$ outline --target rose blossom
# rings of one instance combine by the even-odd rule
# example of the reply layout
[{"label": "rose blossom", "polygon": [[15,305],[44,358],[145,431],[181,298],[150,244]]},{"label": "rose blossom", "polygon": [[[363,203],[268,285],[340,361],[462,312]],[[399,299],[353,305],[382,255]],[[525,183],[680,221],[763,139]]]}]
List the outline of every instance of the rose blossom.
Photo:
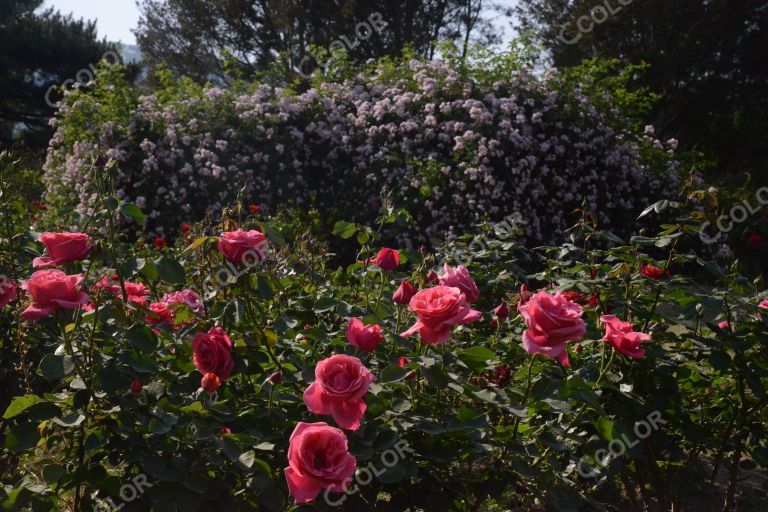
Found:
[{"label": "rose blossom", "polygon": [[61,232],[57,233],[49,232],[45,232],[37,239],[45,245],[49,257],[38,257],[33,260],[33,268],[37,269],[60,265],[66,263],[83,260],[92,248],[91,237],[83,233],[71,233]]},{"label": "rose blossom", "polygon": [[399,251],[389,248],[382,248],[378,253],[374,259],[374,263],[382,269],[389,271],[396,269],[399,264]]},{"label": "rose blossom", "polygon": [[644,275],[652,279],[657,280],[661,278],[669,275],[669,271],[663,269],[652,265],[644,265],[641,272]]},{"label": "rose blossom", "polygon": [[356,318],[351,318],[346,329],[346,338],[349,343],[360,350],[368,352],[374,352],[378,345],[384,338],[382,334],[382,328],[378,325],[373,324],[369,325],[364,325],[360,319]]},{"label": "rose blossom", "polygon": [[218,243],[218,251],[228,260],[233,263],[246,265],[256,263],[264,258],[264,249],[263,247],[266,243],[266,237],[260,232],[255,230],[245,231],[241,228],[234,231],[223,232],[220,237]]},{"label": "rose blossom", "polygon": [[208,393],[212,393],[216,392],[219,388],[221,384],[221,379],[214,373],[205,373],[201,379],[201,388]]},{"label": "rose blossom", "polygon": [[510,311],[507,305],[502,301],[497,307],[493,310],[496,317],[500,319],[505,319],[509,317]]},{"label": "rose blossom", "polygon": [[230,375],[234,367],[234,361],[231,354],[231,350],[232,344],[226,332],[219,327],[213,327],[206,333],[196,333],[192,341],[193,361],[195,366],[201,374],[214,373],[222,381],[227,379]]},{"label": "rose blossom", "polygon": [[458,287],[465,295],[470,304],[475,303],[479,297],[479,291],[475,282],[469,274],[467,269],[463,264],[456,267],[451,267],[446,263],[444,266],[444,270],[443,274],[439,276],[439,284],[446,286]]},{"label": "rose blossom", "polygon": [[726,330],[726,329],[730,328],[731,325],[729,321],[725,320],[718,323],[718,328],[722,330]]},{"label": "rose blossom", "polygon": [[393,295],[393,301],[398,304],[405,305],[409,304],[412,297],[416,294],[418,290],[411,284],[407,280],[403,279],[400,285]]},{"label": "rose blossom", "polygon": [[[124,281],[125,290],[128,302],[132,302],[145,307],[148,301],[146,297],[150,292],[143,283],[136,283],[129,281]],[[100,281],[94,284],[94,288],[98,288],[105,289],[116,297],[122,297],[122,292],[119,283],[112,285],[110,285],[105,275]]]},{"label": "rose blossom", "polygon": [[634,332],[632,324],[628,322],[624,322],[614,315],[604,315],[599,319],[606,325],[606,333],[603,340],[609,343],[618,351],[624,355],[633,359],[638,359],[645,355],[645,350],[639,347],[644,342],[650,340],[651,336],[645,333],[638,332]]},{"label": "rose blossom", "polygon": [[170,304],[166,302],[155,302],[148,306],[148,312],[145,316],[145,320],[151,325],[154,326],[166,323],[173,325],[174,312]]},{"label": "rose blossom", "polygon": [[26,320],[39,320],[49,315],[60,308],[74,309],[89,302],[89,295],[79,290],[84,278],[82,274],[68,275],[59,270],[40,270],[33,273],[30,279],[22,283],[22,288],[31,295],[33,302],[20,316]]},{"label": "rose blossom", "polygon": [[18,285],[13,281],[3,276],[0,279],[0,309],[5,307],[17,298],[17,293]]},{"label": "rose blossom", "polygon": [[529,354],[542,354],[549,358],[553,358],[565,366],[570,366],[566,345],[566,341],[578,341],[586,332],[586,326],[581,317],[583,313],[581,306],[568,299],[559,291],[554,296],[544,290],[532,295],[526,303],[518,306],[518,312],[523,316],[528,329],[523,333],[523,347]]},{"label": "rose blossom", "polygon": [[344,432],[323,422],[311,423],[299,422],[290,437],[288,452],[288,466],[284,471],[288,485],[290,495],[294,497],[297,505],[312,501],[323,488],[334,492],[345,492],[351,481],[356,469],[356,459],[348,452],[348,442]]},{"label": "rose blossom", "polygon": [[348,355],[338,354],[318,362],[315,371],[316,380],[304,391],[304,401],[311,413],[326,415],[331,415],[338,424],[343,428],[356,431],[367,407],[362,398],[367,394],[370,383],[376,379],[359,359]]},{"label": "rose blossom", "polygon": [[482,316],[482,312],[473,310],[468,306],[466,296],[459,288],[440,285],[418,292],[411,300],[408,308],[417,314],[419,320],[400,336],[408,337],[418,332],[422,340],[428,344],[438,344],[447,342],[450,337],[452,328],[456,325],[474,322]]},{"label": "rose blossom", "polygon": [[194,313],[201,314],[204,312],[204,306],[198,294],[194,290],[186,289],[181,291],[164,294],[162,301],[171,304],[186,304]]}]

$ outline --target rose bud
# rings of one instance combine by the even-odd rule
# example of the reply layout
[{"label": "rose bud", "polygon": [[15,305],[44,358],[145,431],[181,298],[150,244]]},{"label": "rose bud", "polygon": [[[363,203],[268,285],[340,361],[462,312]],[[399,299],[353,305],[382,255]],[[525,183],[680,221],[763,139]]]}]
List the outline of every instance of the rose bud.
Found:
[{"label": "rose bud", "polygon": [[201,380],[201,388],[208,393],[213,393],[217,391],[221,385],[221,381],[218,376],[214,373],[206,373]]},{"label": "rose bud", "polygon": [[282,382],[282,375],[280,371],[279,371],[272,373],[267,379],[267,381],[273,385],[276,385]]},{"label": "rose bud", "polygon": [[409,304],[412,297],[416,294],[418,290],[406,280],[403,278],[399,287],[393,295],[393,301],[398,304],[405,305]]},{"label": "rose bud", "polygon": [[135,378],[131,384],[130,389],[131,393],[136,394],[140,393],[142,391],[143,387],[141,380],[139,378]]},{"label": "rose bud", "polygon": [[499,306],[496,307],[493,311],[495,316],[500,319],[505,319],[509,317],[510,311],[506,304],[502,301]]},{"label": "rose bud", "polygon": [[374,259],[374,263],[378,266],[383,270],[390,271],[395,270],[399,264],[399,254],[396,250],[388,248],[382,248],[379,252]]}]

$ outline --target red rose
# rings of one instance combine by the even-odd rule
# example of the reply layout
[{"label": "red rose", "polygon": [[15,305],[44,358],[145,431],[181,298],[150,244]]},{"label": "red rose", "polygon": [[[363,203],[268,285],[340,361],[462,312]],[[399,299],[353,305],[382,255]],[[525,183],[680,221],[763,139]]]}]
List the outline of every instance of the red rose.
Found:
[{"label": "red rose", "polygon": [[644,265],[641,272],[644,275],[652,279],[657,280],[661,278],[669,275],[669,271],[663,269],[652,265]]},{"label": "red rose", "polygon": [[586,332],[586,326],[581,317],[583,313],[582,309],[579,305],[568,299],[559,291],[554,296],[544,290],[533,295],[527,303],[518,306],[519,313],[524,317],[527,327],[523,334],[523,347],[529,354],[542,354],[547,357],[555,359],[565,366],[570,366],[566,345],[566,341],[579,341]]},{"label": "red rose", "polygon": [[756,233],[751,233],[747,239],[748,243],[753,247],[758,247],[762,244],[763,240],[763,238],[760,234]]},{"label": "red rose", "polygon": [[201,380],[201,387],[204,391],[208,393],[212,393],[216,392],[219,388],[221,384],[220,378],[214,373],[206,373]]},{"label": "red rose", "polygon": [[154,245],[157,249],[161,249],[167,246],[167,242],[165,238],[161,236],[156,236],[154,239]]},{"label": "red rose", "polygon": [[378,345],[384,338],[381,327],[375,324],[369,325],[364,325],[360,319],[356,318],[351,318],[346,329],[346,338],[349,343],[360,350],[368,352],[374,352]]},{"label": "red rose", "polygon": [[344,432],[323,422],[311,423],[299,422],[290,437],[288,452],[288,467],[284,469],[290,495],[294,497],[296,504],[311,502],[323,488],[333,492],[345,492],[352,481],[356,468],[356,459],[348,452],[348,442]]},{"label": "red rose", "polygon": [[31,295],[33,302],[20,316],[26,320],[39,320],[49,315],[60,308],[74,309],[88,303],[90,297],[79,289],[84,279],[83,274],[68,275],[59,270],[39,270],[32,274],[29,280],[23,282],[22,288]]},{"label": "red rose", "polygon": [[0,309],[5,307],[17,298],[17,293],[18,285],[13,281],[9,279],[4,276],[0,276]]},{"label": "red rose", "polygon": [[563,292],[563,296],[568,300],[571,300],[581,305],[585,305],[589,300],[585,294],[575,291],[569,291]]},{"label": "red rose", "polygon": [[148,312],[145,316],[145,319],[150,325],[154,326],[166,323],[173,326],[174,312],[170,304],[166,302],[155,302],[148,306]]},{"label": "red rose", "polygon": [[363,397],[368,393],[369,385],[376,379],[359,359],[348,355],[338,354],[318,362],[315,371],[316,380],[304,391],[304,401],[311,413],[326,415],[331,415],[338,424],[343,428],[351,430],[357,430],[367,407]]},{"label": "red rose", "polygon": [[403,357],[400,357],[397,362],[397,365],[401,368],[407,365],[408,363],[408,362],[407,358]]},{"label": "red rose", "polygon": [[494,309],[494,313],[497,318],[501,319],[505,319],[509,317],[510,311],[506,304],[502,301],[499,306],[498,306]]},{"label": "red rose", "polygon": [[431,270],[427,273],[426,280],[429,283],[438,283],[440,279],[439,275],[433,270]]},{"label": "red rose", "polygon": [[218,327],[213,327],[206,333],[197,333],[192,340],[193,360],[195,366],[201,374],[214,373],[223,381],[229,377],[234,367],[234,361],[231,354],[232,343],[224,330]]},{"label": "red rose", "polygon": [[406,280],[403,279],[400,285],[393,295],[393,301],[398,304],[405,305],[409,304],[412,297],[416,294],[418,290]]},{"label": "red rose", "polygon": [[260,232],[255,230],[247,231],[240,229],[222,233],[218,242],[218,250],[226,259],[235,264],[251,265],[264,259],[265,253],[264,246],[266,242],[266,237]]},{"label": "red rose", "polygon": [[188,223],[182,223],[181,226],[181,230],[182,234],[188,234],[191,228],[191,225]]},{"label": "red rose", "polygon": [[130,389],[131,393],[136,394],[141,393],[143,386],[141,381],[139,378],[135,378],[132,383],[130,387]]},{"label": "red rose", "polygon": [[651,336],[645,333],[632,331],[632,325],[628,322],[624,322],[615,316],[611,315],[604,315],[599,320],[606,325],[606,333],[603,340],[609,343],[618,351],[624,355],[633,359],[638,359],[645,355],[645,351],[639,346],[643,343],[651,339]]},{"label": "red rose", "polygon": [[459,288],[440,285],[419,292],[413,297],[409,305],[409,309],[417,314],[419,320],[400,336],[410,336],[418,332],[422,340],[428,344],[436,344],[445,343],[449,340],[451,332],[454,326],[474,322],[482,316],[481,312],[473,310],[468,306],[466,296]]},{"label": "red rose", "polygon": [[465,295],[470,304],[477,302],[479,295],[479,291],[475,282],[470,276],[466,267],[462,265],[455,267],[451,267],[446,263],[444,266],[444,272],[439,278],[439,284],[446,286],[459,288]]},{"label": "red rose", "polygon": [[255,215],[259,213],[261,209],[261,205],[255,204],[251,204],[249,207],[250,213]]},{"label": "red rose", "polygon": [[45,232],[37,239],[45,245],[49,257],[38,257],[33,260],[33,268],[37,269],[49,267],[55,267],[70,262],[83,260],[94,246],[90,243],[91,237],[83,233],[69,233],[63,232],[57,233]]},{"label": "red rose", "polygon": [[382,269],[387,271],[391,271],[397,268],[399,264],[399,252],[396,250],[388,248],[382,248],[378,253],[374,259],[374,263]]}]

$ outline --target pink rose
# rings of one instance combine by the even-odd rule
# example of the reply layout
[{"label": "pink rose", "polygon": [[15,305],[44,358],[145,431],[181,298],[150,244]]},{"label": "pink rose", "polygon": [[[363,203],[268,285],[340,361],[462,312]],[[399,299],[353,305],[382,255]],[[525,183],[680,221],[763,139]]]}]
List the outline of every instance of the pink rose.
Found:
[{"label": "pink rose", "polygon": [[166,302],[156,302],[148,305],[148,312],[145,316],[145,319],[150,325],[155,326],[165,323],[173,325],[174,316],[174,312],[170,304]]},{"label": "pink rose", "polygon": [[216,392],[219,388],[221,384],[221,379],[214,373],[205,373],[201,380],[201,387],[204,391],[208,393],[212,393]]},{"label": "pink rose", "polygon": [[263,246],[266,244],[266,237],[260,232],[255,230],[245,231],[241,229],[222,233],[218,242],[218,250],[226,259],[235,264],[252,265],[265,258],[265,250]]},{"label": "pink rose", "polygon": [[528,353],[535,354],[541,354],[554,359],[566,366],[570,366],[566,345],[566,341],[578,341],[586,332],[586,326],[581,317],[583,313],[581,306],[566,298],[562,292],[557,292],[554,296],[544,290],[532,295],[526,303],[518,306],[518,311],[524,318],[528,328],[523,334],[523,346]]},{"label": "pink rose", "polygon": [[18,285],[13,281],[9,279],[4,276],[0,277],[0,309],[5,307],[17,298],[17,293]]},{"label": "pink rose", "polygon": [[307,407],[312,413],[332,416],[341,427],[351,430],[357,430],[367,407],[362,398],[367,394],[370,383],[376,379],[359,359],[348,355],[338,354],[318,362],[315,371],[316,380],[304,391],[304,400]]},{"label": "pink rose", "polygon": [[419,292],[410,300],[409,309],[417,314],[419,320],[400,336],[408,337],[418,332],[422,340],[428,344],[436,344],[448,342],[452,330],[455,325],[471,323],[480,318],[483,313],[471,309],[467,304],[466,295],[458,288],[439,285]]},{"label": "pink rose", "polygon": [[[136,283],[129,281],[124,281],[125,288],[128,302],[132,302],[145,307],[148,301],[146,297],[150,294],[150,290],[142,283]],[[113,277],[113,280],[116,280],[115,284],[110,284],[106,276],[98,282],[94,284],[94,288],[98,288],[105,289],[116,297],[121,298],[122,296],[122,291],[117,276]]]},{"label": "pink rose", "polygon": [[758,307],[762,309],[768,309],[768,299],[766,299],[759,303]]},{"label": "pink rose", "polygon": [[162,301],[171,304],[186,304],[194,313],[201,314],[204,312],[204,306],[198,294],[194,290],[186,289],[181,291],[164,294]]},{"label": "pink rose", "polygon": [[725,330],[729,328],[730,328],[731,323],[726,320],[719,323],[718,326],[721,330]]},{"label": "pink rose", "polygon": [[644,342],[650,340],[651,336],[645,333],[638,332],[634,332],[632,324],[628,322],[624,322],[614,315],[604,315],[599,319],[606,325],[606,333],[603,340],[609,343],[618,351],[624,355],[633,359],[638,359],[645,355],[645,351],[639,346]]},{"label": "pink rose", "polygon": [[348,442],[344,432],[322,422],[312,423],[299,422],[290,437],[288,453],[288,466],[284,470],[290,494],[298,505],[312,501],[323,488],[334,492],[342,492],[346,491],[356,470],[356,459],[348,452]]},{"label": "pink rose", "polygon": [[33,273],[29,280],[23,282],[22,289],[26,290],[32,298],[33,302],[20,316],[26,320],[36,321],[48,316],[59,308],[74,309],[89,302],[89,295],[79,290],[84,278],[82,274],[68,275],[59,270],[40,270]]},{"label": "pink rose", "polygon": [[45,232],[37,239],[45,245],[49,257],[38,257],[33,260],[33,267],[36,269],[59,265],[70,262],[83,260],[92,248],[91,237],[83,233],[67,233],[63,232],[59,233]]},{"label": "pink rose", "polygon": [[416,294],[418,290],[411,284],[407,280],[403,279],[400,285],[393,295],[393,301],[398,304],[405,305],[409,304],[412,297]]},{"label": "pink rose", "polygon": [[396,269],[399,264],[399,251],[389,248],[382,248],[379,252],[374,259],[374,263],[382,269],[389,271]]},{"label": "pink rose", "polygon": [[382,328],[378,325],[373,324],[369,325],[364,325],[360,319],[352,318],[349,323],[346,329],[346,338],[349,343],[360,350],[368,352],[374,352],[378,345],[384,338],[382,334]]},{"label": "pink rose", "polygon": [[222,329],[218,327],[213,327],[206,333],[197,333],[192,340],[193,360],[195,366],[201,374],[215,373],[222,381],[229,377],[234,367],[234,361],[231,354],[231,350],[232,344],[226,332]]},{"label": "pink rose", "polygon": [[470,276],[466,267],[462,265],[455,267],[451,267],[446,263],[444,266],[444,270],[443,274],[439,276],[439,284],[441,285],[459,288],[465,295],[470,304],[475,303],[479,297],[479,291],[475,282]]}]

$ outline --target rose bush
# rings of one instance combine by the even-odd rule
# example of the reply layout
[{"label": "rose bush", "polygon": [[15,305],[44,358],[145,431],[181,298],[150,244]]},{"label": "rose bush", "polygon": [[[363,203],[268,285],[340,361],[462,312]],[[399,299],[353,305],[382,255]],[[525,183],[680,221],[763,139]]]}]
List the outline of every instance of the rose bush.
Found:
[{"label": "rose bush", "polygon": [[[73,207],[87,217],[100,182],[108,177],[115,180],[119,197],[146,210],[145,226],[128,225],[131,231],[176,236],[182,224],[196,221],[244,196],[248,202],[264,206],[263,212],[294,208],[304,216],[317,209],[317,221],[328,229],[339,219],[372,225],[383,200],[408,210],[419,221],[408,229],[390,230],[390,236],[417,246],[450,230],[458,236],[479,222],[518,218],[517,228],[529,242],[562,241],[564,230],[575,221],[570,212],[587,205],[605,226],[631,231],[636,215],[646,204],[672,194],[678,182],[675,141],[665,142],[616,121],[622,101],[640,96],[639,92],[588,93],[585,82],[554,73],[543,76],[513,53],[486,60],[479,55],[466,62],[446,51],[446,59],[429,62],[384,60],[337,80],[322,80],[303,92],[267,83],[238,85],[226,90],[216,87],[203,87],[164,75],[156,78],[161,87],[150,95],[128,84],[117,69],[103,69],[92,86],[69,92],[53,124],[56,129],[45,166],[46,197],[50,204]],[[101,156],[115,159],[115,169],[92,168],[87,164]]]},{"label": "rose bush", "polygon": [[[428,510],[622,510],[761,509],[768,457],[766,441],[768,368],[768,295],[763,284],[695,254],[696,226],[684,202],[658,203],[647,211],[675,209],[677,222],[625,239],[594,224],[589,214],[569,230],[569,243],[532,249],[503,240],[488,239],[485,250],[473,254],[469,239],[449,240],[433,253],[400,248],[397,267],[387,271],[373,261],[382,244],[376,228],[341,222],[334,231],[360,245],[354,263],[339,267],[323,243],[259,211],[249,215],[239,205],[223,210],[215,222],[191,225],[187,235],[166,245],[133,243],[116,228],[116,215],[141,217],[105,189],[97,198],[88,235],[100,249],[55,269],[34,271],[33,260],[41,255],[38,232],[55,228],[14,214],[11,233],[0,240],[0,270],[10,283],[28,283],[1,308],[0,391],[0,506],[5,510],[92,510],[121,507],[128,510]],[[239,230],[261,232],[270,245],[261,261],[234,265],[218,247],[222,235]],[[346,337],[351,318],[370,328],[360,351]],[[408,304],[393,299],[405,279],[413,288]],[[396,227],[398,211],[382,209],[381,226]],[[130,482],[147,482],[138,492],[124,492]],[[701,192],[687,188],[682,201],[696,199]],[[22,315],[30,306],[47,314]]]}]

